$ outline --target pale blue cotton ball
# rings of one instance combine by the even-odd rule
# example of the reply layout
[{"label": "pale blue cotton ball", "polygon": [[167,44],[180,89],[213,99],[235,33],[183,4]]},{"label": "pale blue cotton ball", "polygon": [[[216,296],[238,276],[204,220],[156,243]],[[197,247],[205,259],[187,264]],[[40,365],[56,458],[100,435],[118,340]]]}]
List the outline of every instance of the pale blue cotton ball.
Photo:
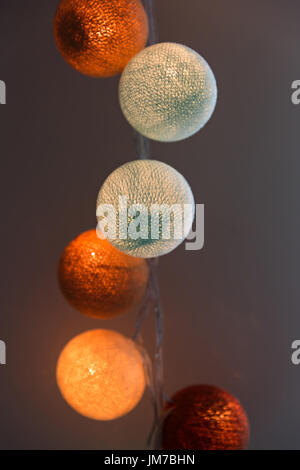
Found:
[{"label": "pale blue cotton ball", "polygon": [[174,43],[161,43],[146,48],[139,53],[128,63],[121,76],[119,90],[120,105],[124,115],[133,128],[148,138],[159,141],[168,142],[178,141],[189,137],[196,133],[205,125],[212,115],[217,101],[217,87],[215,77],[208,63],[196,52],[186,46]]},{"label": "pale blue cotton ball", "polygon": [[106,237],[117,249],[135,257],[148,258],[164,255],[175,249],[186,237],[191,230],[195,211],[195,205],[191,188],[183,176],[176,170],[167,164],[153,160],[136,160],[123,165],[110,174],[100,189],[97,201],[97,216],[99,233],[103,232]]}]

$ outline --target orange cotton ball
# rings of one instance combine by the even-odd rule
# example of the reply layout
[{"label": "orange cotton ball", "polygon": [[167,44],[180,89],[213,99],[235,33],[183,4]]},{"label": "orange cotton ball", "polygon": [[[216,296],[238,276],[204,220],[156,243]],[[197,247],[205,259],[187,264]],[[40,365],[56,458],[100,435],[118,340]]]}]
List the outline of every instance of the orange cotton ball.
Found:
[{"label": "orange cotton ball", "polygon": [[126,255],[115,248],[106,240],[99,239],[95,230],[91,230],[81,234],[66,247],[60,259],[58,271],[59,284],[64,295],[70,304],[82,313],[98,318],[109,318],[125,312],[139,303],[145,291],[148,279],[148,265],[144,259],[136,258]]},{"label": "orange cotton ball", "polygon": [[57,10],[54,23],[54,30],[57,46],[65,60],[78,71],[84,74],[95,77],[109,77],[122,72],[129,60],[145,47],[148,35],[148,20],[143,6],[140,0],[62,0]]},{"label": "orange cotton ball", "polygon": [[242,450],[246,448],[249,440],[249,425],[246,413],[237,399],[225,391],[216,387],[207,385],[194,385],[186,388],[178,392],[172,397],[170,402],[167,406],[168,413],[163,426],[162,443],[163,449],[182,450]]},{"label": "orange cotton ball", "polygon": [[93,419],[106,421],[116,419],[130,412],[138,403],[142,397],[145,387],[145,375],[143,357],[137,346],[133,341],[114,331],[98,329],[85,332],[72,339],[65,347],[61,353],[57,365],[57,384],[64,398],[70,406],[83,416]]}]

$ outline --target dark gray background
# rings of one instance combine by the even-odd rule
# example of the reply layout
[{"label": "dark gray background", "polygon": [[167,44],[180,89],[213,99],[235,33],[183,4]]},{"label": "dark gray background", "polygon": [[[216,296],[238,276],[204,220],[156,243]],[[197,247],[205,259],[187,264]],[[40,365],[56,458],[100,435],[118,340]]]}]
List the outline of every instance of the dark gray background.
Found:
[{"label": "dark gray background", "polygon": [[[300,78],[300,1],[288,0],[159,0],[156,7],[160,41],[174,41],[188,45],[203,55],[213,68],[218,82],[219,98],[215,114],[207,126],[193,138],[174,144],[152,144],[153,157],[168,163],[183,173],[192,186],[197,203],[205,203],[205,250],[187,253],[183,246],[160,261],[160,281],[165,311],[165,378],[167,394],[171,394],[184,386],[196,383],[211,383],[227,389],[241,400],[250,416],[252,449],[300,449],[300,367],[291,365],[291,342],[300,337],[299,290],[299,130],[300,108],[290,104],[291,82]],[[1,291],[0,336],[7,344],[7,366],[0,366],[0,448],[5,449],[126,449],[143,448],[153,418],[148,395],[130,415],[112,423],[99,423],[81,417],[65,404],[56,387],[55,368],[57,357],[64,344],[75,335],[89,328],[108,327],[132,335],[135,312],[105,323],[86,318],[69,307],[61,295],[56,282],[57,261],[65,245],[79,233],[95,225],[95,204],[97,193],[105,177],[119,165],[135,158],[131,130],[121,114],[117,94],[118,78],[98,80],[82,76],[65,64],[55,47],[52,31],[52,20],[58,2],[54,0],[0,0],[0,78],[7,83],[7,106],[0,106],[1,198]],[[154,340],[152,324],[150,319],[145,328],[146,342],[150,351]]]}]

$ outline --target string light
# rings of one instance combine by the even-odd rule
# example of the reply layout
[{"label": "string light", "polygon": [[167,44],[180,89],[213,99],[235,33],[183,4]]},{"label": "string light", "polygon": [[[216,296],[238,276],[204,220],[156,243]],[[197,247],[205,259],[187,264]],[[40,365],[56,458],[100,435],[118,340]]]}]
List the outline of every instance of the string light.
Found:
[{"label": "string light", "polygon": [[70,304],[82,313],[98,318],[109,318],[126,312],[139,303],[145,291],[148,278],[148,267],[145,260],[131,257],[114,248],[108,241],[97,236],[96,230],[90,230],[81,234],[66,247],[61,257],[58,272],[59,281],[62,292]]},{"label": "string light", "polygon": [[[140,331],[153,302],[156,320],[156,344],[153,377],[146,357],[134,341],[110,330],[91,330],[76,336],[63,349],[57,362],[57,384],[66,402],[81,415],[96,420],[112,420],[128,414],[141,400],[146,384],[146,368],[154,407],[155,423],[150,438],[154,437],[161,420],[164,402],[162,350],[163,328],[162,321],[163,313],[155,270],[156,260],[149,260],[151,276],[148,284],[148,266],[143,258],[155,258],[174,250],[186,237],[191,229],[195,210],[194,198],[190,187],[182,175],[165,163],[152,160],[138,160],[123,165],[108,177],[99,191],[97,202],[97,216],[100,227],[106,234],[108,240],[99,239],[94,230],[85,232],[70,243],[64,251],[59,264],[59,280],[62,291],[71,305],[83,313],[99,318],[108,318],[126,311],[139,302],[147,289],[138,317],[134,337],[138,342],[142,342]],[[119,88],[120,104],[125,117],[137,132],[138,155],[142,158],[149,157],[148,138],[165,142],[175,142],[191,136],[197,132],[208,122],[214,111],[217,99],[217,86],[213,72],[203,57],[188,47],[173,43],[156,44],[144,49],[148,34],[147,16],[140,0],[62,0],[56,13],[54,27],[57,45],[64,59],[81,73],[95,77],[107,77],[122,72]],[[246,448],[249,437],[249,426],[246,413],[236,398],[219,388],[206,385],[197,385],[178,391],[165,406],[161,448],[191,450],[233,450]],[[149,43],[156,42],[151,0],[146,0],[150,20]],[[147,217],[142,217],[145,208]],[[108,226],[114,229],[106,232]]]},{"label": "string light", "polygon": [[207,62],[197,53],[186,46],[174,43],[160,43],[148,47],[135,56],[126,67],[122,74],[119,87],[119,95],[121,108],[126,118],[133,128],[148,138],[159,141],[172,142],[181,140],[191,136],[200,130],[210,118],[215,108],[217,97],[217,89],[215,77]]},{"label": "string light", "polygon": [[194,450],[241,450],[247,447],[249,436],[249,426],[246,413],[237,399],[225,391],[213,386],[205,385],[195,385],[184,389],[178,392],[171,398],[170,402],[167,406],[168,413],[163,426],[162,443],[163,449]]},{"label": "string light", "polygon": [[65,60],[78,71],[84,74],[95,77],[107,77],[115,75],[121,72],[131,58],[145,46],[148,34],[148,23],[146,13],[140,0],[62,0],[57,10],[54,23],[54,30],[57,46]]},{"label": "string light", "polygon": [[144,392],[145,384],[145,375],[142,355],[133,341],[116,332],[108,330],[97,329],[84,332],[71,340],[65,347],[61,353],[57,365],[57,384],[64,398],[70,406],[83,416],[97,420],[112,420],[128,414],[138,404]]},{"label": "string light", "polygon": [[[97,215],[99,223],[111,227],[116,226],[116,230],[106,234],[110,242],[118,249],[132,256],[147,258],[161,256],[175,249],[186,237],[190,231],[194,216],[194,199],[190,186],[182,175],[169,165],[155,160],[136,160],[123,165],[108,176],[100,190],[97,201]],[[105,211],[98,210],[107,206],[115,208],[104,217]]]}]

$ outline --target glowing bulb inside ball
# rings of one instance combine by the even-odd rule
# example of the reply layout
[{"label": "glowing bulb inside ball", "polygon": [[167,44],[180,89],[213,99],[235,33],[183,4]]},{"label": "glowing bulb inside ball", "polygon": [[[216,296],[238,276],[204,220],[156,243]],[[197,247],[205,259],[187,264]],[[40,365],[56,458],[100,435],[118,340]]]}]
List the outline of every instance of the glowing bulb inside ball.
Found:
[{"label": "glowing bulb inside ball", "polygon": [[133,341],[116,332],[108,330],[97,329],[84,332],[71,340],[64,348],[60,355],[57,365],[57,384],[64,398],[69,405],[80,414],[91,419],[107,421],[121,417],[133,410],[142,397],[145,387],[145,375],[142,354]]},{"label": "glowing bulb inside ball", "polygon": [[208,385],[194,385],[181,390],[171,397],[170,401],[166,406],[166,416],[163,427],[162,436],[162,449],[190,450],[242,450],[247,447],[249,439],[249,422],[245,411],[239,401],[233,396],[227,392],[217,387]]},{"label": "glowing bulb inside ball", "polygon": [[59,5],[55,16],[54,27],[55,38],[59,50],[66,61],[79,72],[94,77],[108,77],[120,73],[131,58],[145,46],[148,34],[148,20],[142,4],[140,0],[62,0]]},{"label": "glowing bulb inside ball", "polygon": [[167,164],[153,160],[136,160],[125,164],[114,171],[105,181],[100,190],[97,201],[97,216],[100,227],[111,244],[121,251],[131,256],[143,258],[157,257],[168,253],[175,249],[186,237],[190,231],[194,219],[195,205],[191,188],[183,176],[176,170]]},{"label": "glowing bulb inside ball", "polygon": [[99,238],[95,230],[90,230],[80,234],[77,238],[70,242],[63,252],[59,264],[58,273],[59,283],[63,294],[71,305],[82,313],[96,318],[107,319],[126,312],[138,304],[144,295],[148,278],[148,267],[145,260],[132,257],[118,250],[106,240]]},{"label": "glowing bulb inside ball", "polygon": [[208,63],[196,52],[186,46],[174,43],[160,43],[146,48],[134,57],[125,68],[120,79],[119,92],[120,105],[125,117],[132,126],[143,135],[154,140],[168,142],[178,141],[189,137],[196,133],[205,125],[212,115],[215,108],[217,97],[217,87],[215,77]]}]

